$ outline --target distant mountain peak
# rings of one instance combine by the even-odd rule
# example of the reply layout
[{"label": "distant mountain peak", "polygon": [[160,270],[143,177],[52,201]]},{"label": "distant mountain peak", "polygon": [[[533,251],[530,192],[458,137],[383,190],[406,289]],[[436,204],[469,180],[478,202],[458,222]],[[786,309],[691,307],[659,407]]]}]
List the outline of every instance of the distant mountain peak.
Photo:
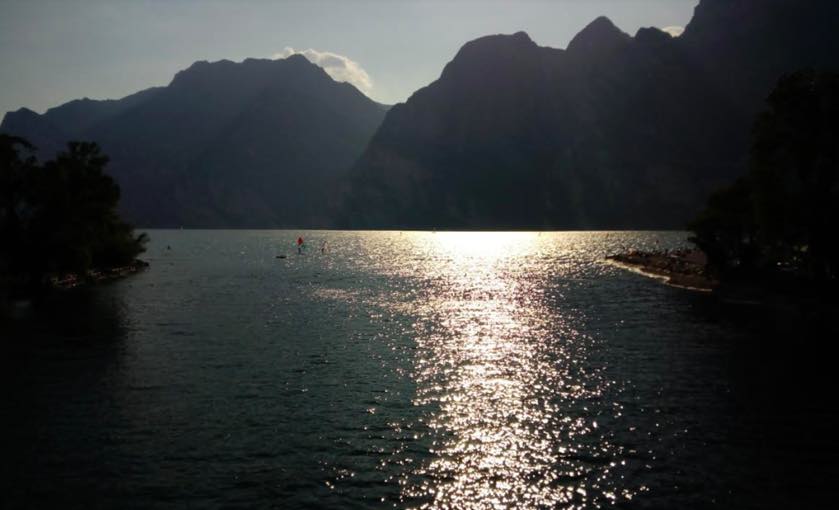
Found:
[{"label": "distant mountain peak", "polygon": [[463,45],[459,53],[468,53],[476,51],[495,51],[500,48],[513,47],[535,47],[536,45],[525,31],[520,31],[513,34],[497,34],[484,36],[470,41]]},{"label": "distant mountain peak", "polygon": [[248,226],[273,227],[326,226],[331,211],[330,196],[355,160],[359,157],[386,113],[386,107],[372,101],[350,84],[335,82],[323,69],[300,54],[283,59],[251,58],[236,62],[228,60],[198,61],[178,73],[168,86],[148,89],[117,100],[78,99],[50,109],[41,115],[25,108],[5,115],[0,131],[25,137],[38,148],[38,156],[47,159],[64,150],[67,140],[95,140],[111,158],[108,170],[122,188],[121,208],[128,219],[146,226]]},{"label": "distant mountain peak", "polygon": [[583,53],[598,52],[611,49],[630,41],[631,37],[622,31],[608,18],[604,16],[600,16],[593,21],[574,37],[569,44],[567,49],[569,53]]},{"label": "distant mountain peak", "polygon": [[19,134],[18,132],[22,126],[27,126],[34,122],[39,122],[41,116],[36,112],[26,107],[22,107],[14,111],[10,111],[6,113],[0,126],[0,131],[6,132],[14,134]]},{"label": "distant mountain peak", "polygon": [[608,30],[617,32],[621,32],[607,16],[599,16],[585,27],[582,32],[584,32],[587,30]]},{"label": "distant mountain peak", "polygon": [[636,42],[651,44],[665,44],[671,41],[674,37],[669,33],[664,31],[656,27],[642,27],[637,32],[634,38]]},{"label": "distant mountain peak", "polygon": [[285,60],[289,62],[298,62],[310,64],[311,62],[302,54],[298,53],[294,53],[280,60]]},{"label": "distant mountain peak", "polygon": [[302,55],[291,55],[284,59],[248,58],[240,62],[231,61],[226,59],[210,62],[203,60],[195,62],[185,69],[176,73],[169,86],[194,86],[199,84],[212,85],[219,85],[225,83],[232,86],[231,80],[236,81],[244,80],[253,83],[266,83],[283,79],[280,74],[283,69],[288,70],[302,79],[312,79],[329,78],[322,68],[312,63]]},{"label": "distant mountain peak", "polygon": [[480,81],[486,77],[487,73],[492,73],[499,70],[503,67],[502,63],[513,61],[520,62],[525,55],[532,54],[539,48],[530,38],[527,33],[520,31],[513,34],[499,34],[484,36],[465,43],[452,60],[444,68],[441,76],[457,75],[468,82]]},{"label": "distant mountain peak", "polygon": [[37,116],[40,115],[30,109],[26,107],[22,107],[17,110],[8,112],[9,115],[24,117]]},{"label": "distant mountain peak", "polygon": [[485,61],[502,58],[514,58],[524,51],[538,47],[531,39],[526,32],[520,31],[513,34],[497,34],[485,36],[469,41],[462,46],[450,64],[458,65],[465,62]]},{"label": "distant mountain peak", "polygon": [[532,40],[528,34],[524,31],[518,31],[511,35],[512,38],[528,42],[532,42]]},{"label": "distant mountain peak", "polygon": [[[685,28],[685,36],[689,39],[712,42],[731,33],[753,31],[767,22],[791,26],[804,20],[820,23],[826,18],[832,22],[831,29],[835,24],[835,16],[839,11],[834,0],[736,0],[700,0],[696,6],[691,20]],[[807,20],[811,13],[815,19]]]}]

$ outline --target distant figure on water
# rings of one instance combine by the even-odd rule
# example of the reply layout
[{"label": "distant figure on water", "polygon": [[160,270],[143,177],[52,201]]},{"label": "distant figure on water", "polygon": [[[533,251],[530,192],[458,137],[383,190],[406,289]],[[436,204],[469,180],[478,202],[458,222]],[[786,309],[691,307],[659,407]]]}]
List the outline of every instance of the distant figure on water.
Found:
[{"label": "distant figure on water", "polygon": [[327,242],[325,241],[323,241],[321,245],[321,253],[324,254],[325,254],[326,249],[327,245]]},{"label": "distant figure on water", "polygon": [[302,236],[300,238],[299,236],[296,242],[297,246],[298,254],[301,254],[303,249],[304,243]]}]

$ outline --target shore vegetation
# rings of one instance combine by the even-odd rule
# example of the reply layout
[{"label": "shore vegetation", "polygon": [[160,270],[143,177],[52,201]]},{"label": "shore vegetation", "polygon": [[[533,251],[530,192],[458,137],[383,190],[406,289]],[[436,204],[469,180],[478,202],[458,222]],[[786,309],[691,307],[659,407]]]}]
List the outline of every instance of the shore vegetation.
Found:
[{"label": "shore vegetation", "polygon": [[693,241],[708,257],[710,268],[726,279],[745,279],[792,283],[809,287],[834,288],[839,277],[839,142],[839,73],[806,70],[783,77],[768,99],[768,109],[757,117],[754,126],[748,174],[711,196],[704,211],[689,225]]},{"label": "shore vegetation", "polygon": [[144,234],[136,235],[132,226],[121,218],[117,211],[120,195],[119,185],[104,171],[109,160],[94,142],[71,142],[54,159],[41,163],[34,156],[34,147],[24,138],[0,134],[0,295],[31,294],[47,288],[54,282],[72,275],[81,276],[136,265],[136,257],[143,252],[148,237]]}]

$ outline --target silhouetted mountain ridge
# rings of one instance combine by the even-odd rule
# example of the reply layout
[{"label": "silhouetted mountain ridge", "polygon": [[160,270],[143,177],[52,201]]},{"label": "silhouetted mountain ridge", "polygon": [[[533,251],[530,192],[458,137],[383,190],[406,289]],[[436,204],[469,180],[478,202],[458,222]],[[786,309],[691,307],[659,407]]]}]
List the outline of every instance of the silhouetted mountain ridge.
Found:
[{"label": "silhouetted mountain ridge", "polygon": [[795,2],[788,0],[702,0],[684,34],[676,39],[656,28],[643,28],[632,38],[604,17],[598,18],[572,39],[566,50],[539,47],[524,33],[484,37],[467,43],[445,67],[439,79],[392,108],[354,169],[344,194],[347,225],[355,227],[478,228],[679,228],[699,210],[709,192],[744,172],[751,119],[779,76],[802,67],[839,65],[836,31],[830,29],[837,5],[827,1]]},{"label": "silhouetted mountain ridge", "polygon": [[109,101],[76,100],[49,110],[42,116],[27,110],[7,114],[1,130],[30,138],[45,157],[62,148],[67,140],[80,139],[97,141],[112,160],[108,171],[116,177],[123,190],[122,206],[128,218],[143,226],[264,227],[328,224],[328,198],[332,189],[363,150],[387,108],[374,102],[350,85],[333,81],[325,71],[298,54],[282,60],[250,59],[237,63],[227,60],[212,62],[200,61],[177,73],[168,86],[146,90],[122,99]]},{"label": "silhouetted mountain ridge", "polygon": [[570,41],[567,49],[568,53],[583,54],[590,56],[600,54],[611,51],[631,43],[631,37],[616,27],[612,21],[604,16],[600,16],[588,25]]},{"label": "silhouetted mountain ridge", "polygon": [[[839,2],[820,0],[701,0],[682,36],[675,38],[656,28],[642,28],[632,37],[601,16],[588,25],[563,50],[537,46],[525,32],[487,36],[465,43],[435,81],[388,111],[348,84],[338,83],[299,54],[283,60],[199,61],[176,74],[170,84],[115,101],[77,100],[39,114],[23,109],[5,115],[2,130],[30,138],[47,154],[59,149],[67,139],[96,140],[113,159],[110,169],[124,189],[124,208],[131,220],[154,226],[322,226],[334,224],[371,228],[679,228],[698,211],[710,191],[744,173],[751,120],[780,75],[803,67],[836,68],[839,64],[835,20],[839,18]],[[336,183],[341,183],[340,211],[334,216],[329,196]]]}]

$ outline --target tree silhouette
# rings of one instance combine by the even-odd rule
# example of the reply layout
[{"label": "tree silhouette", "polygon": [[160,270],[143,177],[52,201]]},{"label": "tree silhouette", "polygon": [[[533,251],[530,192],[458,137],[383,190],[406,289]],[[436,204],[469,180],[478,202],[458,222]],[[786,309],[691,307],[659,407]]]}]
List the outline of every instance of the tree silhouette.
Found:
[{"label": "tree silhouette", "polygon": [[40,166],[32,155],[32,145],[20,138],[0,134],[0,235],[3,241],[0,250],[0,271],[3,281],[11,285],[31,287],[41,286],[48,275],[85,272],[93,268],[108,268],[130,263],[144,248],[146,235],[134,236],[132,227],[119,217],[117,210],[120,194],[118,185],[104,171],[108,159],[93,142],[69,142],[67,151],[58,154],[55,159]]},{"label": "tree silhouette", "polygon": [[839,275],[839,240],[836,235],[839,222],[839,77],[837,73],[806,70],[783,77],[767,100],[769,109],[759,115],[754,126],[749,175],[732,186],[712,196],[705,211],[690,225],[696,244],[706,252],[714,265],[722,271],[786,272],[817,282],[835,281]]}]

